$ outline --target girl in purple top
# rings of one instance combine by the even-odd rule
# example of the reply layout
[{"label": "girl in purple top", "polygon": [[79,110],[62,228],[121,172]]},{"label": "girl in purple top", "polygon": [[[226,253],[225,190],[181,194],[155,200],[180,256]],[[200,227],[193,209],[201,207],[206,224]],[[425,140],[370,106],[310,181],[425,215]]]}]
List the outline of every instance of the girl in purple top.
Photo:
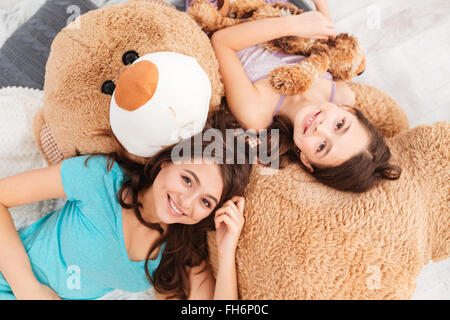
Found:
[{"label": "girl in purple top", "polygon": [[397,179],[400,174],[400,168],[389,164],[391,154],[381,135],[359,110],[355,109],[355,95],[346,82],[338,80],[334,81],[328,73],[318,80],[302,95],[280,95],[272,88],[267,75],[273,69],[279,66],[297,63],[304,57],[270,52],[259,45],[265,42],[287,36],[293,36],[312,39],[327,39],[336,35],[330,16],[326,0],[313,0],[317,10],[299,15],[278,17],[246,22],[216,31],[210,38],[218,60],[228,106],[242,127],[259,132],[264,129],[280,129],[280,156],[299,162],[303,168],[315,176],[319,181],[337,189],[356,192],[368,190],[380,178]]}]

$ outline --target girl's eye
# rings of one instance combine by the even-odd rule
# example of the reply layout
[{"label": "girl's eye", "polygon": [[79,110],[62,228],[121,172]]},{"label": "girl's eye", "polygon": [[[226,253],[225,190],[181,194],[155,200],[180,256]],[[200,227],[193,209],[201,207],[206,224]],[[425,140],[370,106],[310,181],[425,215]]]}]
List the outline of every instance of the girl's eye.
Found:
[{"label": "girl's eye", "polygon": [[319,152],[323,150],[325,148],[326,144],[325,142],[322,142],[319,146],[317,150],[317,152]]},{"label": "girl's eye", "polygon": [[206,199],[204,199],[206,198],[202,199],[203,204],[204,204],[209,208],[211,208],[211,206],[210,202]]},{"label": "girl's eye", "polygon": [[183,180],[190,186],[192,185],[192,183],[191,179],[185,176],[182,176]]},{"label": "girl's eye", "polygon": [[345,119],[341,120],[336,126],[336,130],[337,128],[338,130],[342,128],[343,127],[345,123]]}]

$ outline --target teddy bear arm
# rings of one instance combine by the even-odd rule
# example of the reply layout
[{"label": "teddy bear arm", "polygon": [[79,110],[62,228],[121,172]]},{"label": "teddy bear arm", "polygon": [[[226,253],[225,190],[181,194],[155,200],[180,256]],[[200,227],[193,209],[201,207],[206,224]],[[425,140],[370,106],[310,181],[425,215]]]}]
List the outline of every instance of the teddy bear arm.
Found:
[{"label": "teddy bear arm", "polygon": [[41,131],[45,123],[45,120],[43,114],[43,110],[41,107],[35,114],[33,118],[33,131],[35,139],[35,140],[40,151],[44,156],[45,159],[48,164],[50,162],[49,161],[44,153],[41,141],[40,136]]},{"label": "teddy bear arm", "polygon": [[54,165],[58,163],[64,159],[64,157],[57,145],[54,137],[51,130],[46,121],[44,115],[44,108],[40,108],[35,114],[33,118],[33,129],[35,140],[39,149],[45,160],[48,165]]},{"label": "teddy bear arm", "polygon": [[297,55],[308,56],[311,54],[312,47],[310,41],[293,36],[286,36],[284,37],[278,38],[270,41],[263,44],[266,49],[272,52],[280,52]]},{"label": "teddy bear arm", "polygon": [[429,258],[437,262],[450,256],[450,217],[449,212],[450,190],[450,173],[449,169],[450,163],[450,124],[448,121],[439,121],[432,125],[422,125],[406,131],[388,140],[392,152],[396,158],[401,158],[402,177],[399,179],[407,179],[408,176],[413,178],[415,182],[414,188],[421,191],[422,198],[419,200],[427,210],[425,211],[429,214],[427,226],[429,230],[427,239],[430,250]]},{"label": "teddy bear arm", "polygon": [[281,94],[294,95],[300,95],[307,91],[314,82],[326,73],[329,61],[326,55],[311,55],[311,56],[294,65],[286,65],[276,68],[270,72],[269,79],[274,90]]},{"label": "teddy bear arm", "polygon": [[291,3],[287,3],[277,2],[271,5],[274,8],[280,9],[284,12],[283,13],[294,15],[298,15],[304,12],[302,10],[298,8],[293,4]]},{"label": "teddy bear arm", "polygon": [[205,0],[197,0],[189,7],[188,13],[197,23],[203,30],[208,32],[212,32],[240,23],[240,19],[235,19],[227,17],[222,16],[218,10],[209,2]]},{"label": "teddy bear arm", "polygon": [[228,14],[226,14],[230,17],[239,18],[248,18],[253,16],[255,11],[256,11],[260,8],[267,7],[269,6],[263,1],[265,0],[235,0],[229,4]]},{"label": "teddy bear arm", "polygon": [[342,32],[334,39],[328,39],[326,51],[327,50],[330,57],[331,57],[330,62],[329,71],[333,76],[334,78],[348,81],[354,77],[364,72],[366,67],[366,58],[357,38]]}]

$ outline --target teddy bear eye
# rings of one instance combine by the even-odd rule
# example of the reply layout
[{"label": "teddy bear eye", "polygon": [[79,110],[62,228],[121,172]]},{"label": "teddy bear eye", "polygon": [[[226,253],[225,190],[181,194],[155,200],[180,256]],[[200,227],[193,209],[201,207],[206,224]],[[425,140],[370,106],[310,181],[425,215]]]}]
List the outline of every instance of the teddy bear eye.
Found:
[{"label": "teddy bear eye", "polygon": [[139,54],[134,51],[128,51],[123,55],[122,60],[125,65],[129,65],[133,63],[133,62],[139,58]]},{"label": "teddy bear eye", "polygon": [[116,86],[114,82],[110,80],[104,82],[101,89],[102,93],[109,95],[112,95],[114,91]]}]

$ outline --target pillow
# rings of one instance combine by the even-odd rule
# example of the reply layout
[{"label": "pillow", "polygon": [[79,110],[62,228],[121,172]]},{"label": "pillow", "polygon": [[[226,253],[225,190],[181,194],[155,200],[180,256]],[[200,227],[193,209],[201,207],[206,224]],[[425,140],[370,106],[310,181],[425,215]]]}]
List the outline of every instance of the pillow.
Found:
[{"label": "pillow", "polygon": [[43,89],[44,83],[45,65],[49,55],[51,44],[56,34],[77,16],[89,11],[97,8],[90,0],[48,0],[30,19],[16,30],[5,42],[0,50],[0,87],[17,86],[28,87],[38,89]]}]

